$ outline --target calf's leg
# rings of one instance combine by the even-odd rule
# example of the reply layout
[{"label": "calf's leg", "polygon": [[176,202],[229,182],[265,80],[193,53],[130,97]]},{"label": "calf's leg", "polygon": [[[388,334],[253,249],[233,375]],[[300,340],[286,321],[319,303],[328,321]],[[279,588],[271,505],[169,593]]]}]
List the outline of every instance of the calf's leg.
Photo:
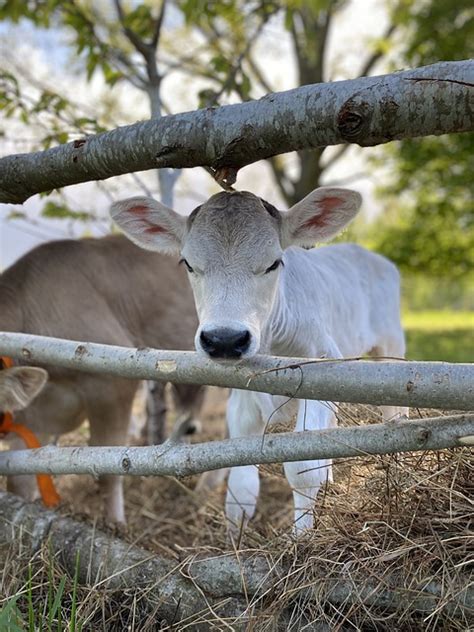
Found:
[{"label": "calf's leg", "polygon": [[[113,379],[111,378],[108,382],[102,381],[96,385],[97,393],[102,392],[103,398],[89,398],[87,405],[87,412],[90,424],[90,446],[104,446],[125,445],[126,443],[134,395],[137,387],[137,382]],[[108,522],[120,524],[126,524],[123,491],[123,477],[104,475],[99,478],[99,485],[105,506],[105,517]]]},{"label": "calf's leg", "polygon": [[[313,527],[313,509],[315,500],[321,484],[332,479],[332,471],[331,460],[317,460],[288,462],[284,464],[285,475],[293,491],[294,509],[294,530],[297,535]],[[324,402],[309,400],[300,400],[295,431],[302,432],[306,430],[323,430],[335,425],[334,405]]]},{"label": "calf's leg", "polygon": [[[230,532],[236,534],[254,515],[260,487],[258,465],[246,465],[231,468],[228,480],[226,503],[226,514]],[[261,416],[255,393],[233,389],[227,402],[227,421],[230,438],[262,434],[265,426]]]}]

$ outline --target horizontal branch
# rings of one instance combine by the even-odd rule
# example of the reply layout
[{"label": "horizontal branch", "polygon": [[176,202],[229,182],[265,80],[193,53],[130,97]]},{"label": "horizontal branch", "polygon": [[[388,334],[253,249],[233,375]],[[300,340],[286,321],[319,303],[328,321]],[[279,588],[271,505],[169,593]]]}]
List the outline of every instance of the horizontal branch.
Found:
[{"label": "horizontal branch", "polygon": [[439,362],[419,362],[371,360],[311,360],[304,358],[294,358],[263,356],[233,364],[222,364],[205,358],[195,352],[163,351],[146,348],[138,349],[91,343],[85,343],[25,334],[0,332],[0,354],[21,359],[33,364],[61,366],[91,373],[104,373],[130,378],[192,384],[203,384],[263,392],[284,396],[329,401],[417,407],[430,407],[448,410],[474,410],[474,364],[454,364]]},{"label": "horizontal branch", "polygon": [[203,166],[215,169],[230,168],[235,169],[265,158],[291,151],[348,143],[370,146],[397,139],[474,130],[474,59],[456,62],[443,62],[417,69],[387,75],[305,86],[284,92],[268,94],[260,100],[178,114],[119,128],[96,136],[92,136],[40,152],[8,156],[0,159],[0,202],[21,203],[34,194],[91,180],[100,180],[130,172],[167,167],[177,168]]},{"label": "horizontal branch", "polygon": [[[289,567],[280,562],[274,563],[268,555],[245,551],[199,555],[193,552],[180,562],[174,562],[116,538],[108,536],[94,526],[75,521],[6,493],[0,491],[0,543],[9,547],[16,546],[19,553],[35,553],[47,543],[48,549],[72,576],[77,576],[79,583],[105,589],[131,592],[135,595],[146,594],[151,603],[159,605],[157,613],[180,629],[214,629],[217,616],[227,618],[229,629],[248,629],[265,600],[273,599],[273,616],[284,617],[286,612],[278,612],[278,597],[285,588],[285,577],[291,578],[298,569],[294,561]],[[323,571],[317,573],[317,563],[312,570],[311,581],[302,582],[300,592],[294,592],[293,607],[298,607],[298,597],[306,602],[329,603],[343,608],[363,604],[368,612],[372,608],[385,611],[408,610],[414,613],[431,613],[446,614],[464,619],[474,609],[474,590],[468,573],[458,573],[449,583],[432,578],[429,567],[419,575],[404,578],[400,569],[384,574],[383,583],[368,572],[363,580],[356,581],[344,565],[340,571],[329,576]],[[281,608],[288,608],[288,600],[281,599]],[[288,615],[291,622],[291,610]]]},{"label": "horizontal branch", "polygon": [[389,454],[408,451],[435,450],[462,446],[461,438],[474,435],[474,415],[451,416],[346,428],[333,428],[323,431],[291,432],[241,438],[187,445],[169,443],[146,447],[59,447],[48,446],[33,450],[5,451],[0,453],[0,475],[41,473],[58,474],[89,474],[95,476],[107,474],[186,476],[221,468],[245,465],[362,456],[369,454]]}]

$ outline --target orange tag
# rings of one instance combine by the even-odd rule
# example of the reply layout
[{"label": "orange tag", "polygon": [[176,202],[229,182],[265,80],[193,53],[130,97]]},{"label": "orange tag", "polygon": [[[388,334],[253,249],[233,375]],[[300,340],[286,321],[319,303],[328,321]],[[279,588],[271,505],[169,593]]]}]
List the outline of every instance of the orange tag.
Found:
[{"label": "orange tag", "polygon": [[13,367],[13,361],[11,358],[4,356],[0,356],[0,366],[1,364],[0,368],[8,369]]},{"label": "orange tag", "polygon": [[[11,412],[0,412],[0,434],[5,434],[12,432],[21,437],[25,443],[26,447],[30,449],[35,448],[40,448],[41,445],[33,432],[22,424],[16,424],[13,420],[13,416]],[[51,476],[47,474],[37,474],[36,477],[38,486],[44,505],[48,507],[54,507],[60,502],[60,498],[55,488],[53,480]],[[13,362],[10,358],[2,356],[0,359],[0,363],[4,369],[13,367]]]}]

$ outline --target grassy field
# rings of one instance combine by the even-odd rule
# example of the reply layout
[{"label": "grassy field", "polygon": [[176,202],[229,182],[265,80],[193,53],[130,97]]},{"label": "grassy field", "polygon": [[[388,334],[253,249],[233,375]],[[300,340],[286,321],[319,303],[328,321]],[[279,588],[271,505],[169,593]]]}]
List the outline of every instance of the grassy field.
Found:
[{"label": "grassy field", "polygon": [[422,312],[409,312],[404,314],[402,319],[406,334],[407,344],[407,358],[413,360],[440,360],[454,362],[474,362],[474,312],[434,311],[424,311]]}]

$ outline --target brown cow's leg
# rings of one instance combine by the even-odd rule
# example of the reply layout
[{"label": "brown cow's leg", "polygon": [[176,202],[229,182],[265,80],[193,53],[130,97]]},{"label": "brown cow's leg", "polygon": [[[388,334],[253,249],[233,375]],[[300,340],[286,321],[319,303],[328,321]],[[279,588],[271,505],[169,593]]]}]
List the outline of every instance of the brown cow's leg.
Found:
[{"label": "brown cow's leg", "polygon": [[[96,376],[96,393],[101,394],[100,398],[89,398],[87,409],[90,425],[90,446],[102,446],[125,445],[127,440],[127,436],[134,396],[138,383],[134,381],[113,379],[106,380],[102,379],[98,381]],[[113,523],[126,524],[124,505],[123,490],[123,477],[106,475],[99,478],[100,490],[104,500],[106,520]]]},{"label": "brown cow's leg", "polygon": [[165,382],[159,382],[147,381],[147,395],[146,402],[147,420],[142,432],[147,445],[156,445],[164,442],[165,438],[165,430],[166,414],[167,410],[165,396]]}]

